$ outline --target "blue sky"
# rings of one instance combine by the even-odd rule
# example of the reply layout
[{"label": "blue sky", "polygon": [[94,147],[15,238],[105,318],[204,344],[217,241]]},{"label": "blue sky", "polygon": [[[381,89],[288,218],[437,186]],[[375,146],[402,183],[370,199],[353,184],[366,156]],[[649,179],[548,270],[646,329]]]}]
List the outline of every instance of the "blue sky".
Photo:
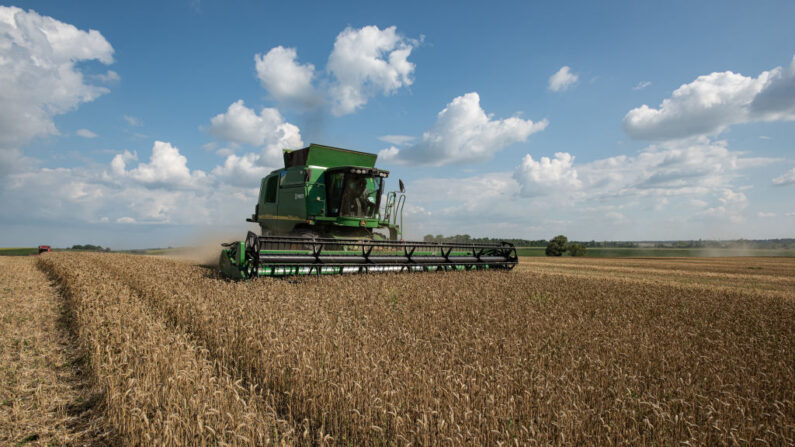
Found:
[{"label": "blue sky", "polygon": [[120,248],[187,244],[211,237],[243,235],[256,198],[257,179],[278,165],[278,150],[314,142],[380,153],[379,165],[392,171],[389,186],[403,177],[408,187],[406,235],[469,233],[477,236],[547,238],[563,233],[574,239],[792,238],[795,225],[795,31],[791,25],[795,2],[525,2],[459,3],[423,2],[382,5],[375,2],[346,3],[176,2],[32,2],[0,3],[0,78],[5,86],[0,105],[0,246],[93,243]]}]

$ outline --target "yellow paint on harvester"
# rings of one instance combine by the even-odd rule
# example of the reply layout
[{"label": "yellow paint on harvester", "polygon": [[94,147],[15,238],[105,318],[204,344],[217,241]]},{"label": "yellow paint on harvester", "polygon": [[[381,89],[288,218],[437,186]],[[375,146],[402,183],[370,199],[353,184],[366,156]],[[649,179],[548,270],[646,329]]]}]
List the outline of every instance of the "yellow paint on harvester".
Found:
[{"label": "yellow paint on harvester", "polygon": [[282,220],[301,221],[305,221],[305,219],[291,216],[287,216],[267,215],[259,215],[258,218],[261,219],[267,219]]}]

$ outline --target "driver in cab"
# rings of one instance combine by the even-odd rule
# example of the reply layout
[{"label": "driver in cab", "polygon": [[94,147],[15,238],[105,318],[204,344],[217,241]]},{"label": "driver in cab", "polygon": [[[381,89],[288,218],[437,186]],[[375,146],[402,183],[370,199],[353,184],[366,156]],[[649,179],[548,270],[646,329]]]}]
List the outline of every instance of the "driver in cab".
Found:
[{"label": "driver in cab", "polygon": [[375,200],[372,193],[368,187],[367,178],[347,176],[346,181],[345,193],[347,200],[344,208],[347,212],[346,215],[354,217],[367,217],[371,215],[375,207]]}]

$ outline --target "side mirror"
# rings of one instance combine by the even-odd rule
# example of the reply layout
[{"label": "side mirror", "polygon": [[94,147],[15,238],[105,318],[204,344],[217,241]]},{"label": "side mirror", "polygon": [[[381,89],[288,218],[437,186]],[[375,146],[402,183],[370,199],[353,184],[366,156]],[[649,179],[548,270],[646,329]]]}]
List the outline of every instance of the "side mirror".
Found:
[{"label": "side mirror", "polygon": [[402,180],[403,179],[399,179],[399,188],[401,193],[405,193],[405,189],[404,184]]}]

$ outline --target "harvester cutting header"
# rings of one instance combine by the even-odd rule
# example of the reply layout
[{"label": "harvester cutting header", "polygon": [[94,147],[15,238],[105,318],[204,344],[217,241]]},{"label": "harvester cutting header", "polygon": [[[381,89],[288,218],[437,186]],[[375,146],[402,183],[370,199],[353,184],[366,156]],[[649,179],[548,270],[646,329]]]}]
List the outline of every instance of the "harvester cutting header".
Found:
[{"label": "harvester cutting header", "polygon": [[307,148],[284,151],[284,168],[273,171],[261,180],[259,197],[253,215],[245,220],[259,224],[261,236],[249,231],[246,240],[225,244],[220,257],[220,268],[225,275],[234,278],[315,274],[359,273],[381,271],[409,271],[465,270],[489,268],[511,269],[518,261],[513,244],[452,244],[402,241],[402,215],[406,197],[403,182],[399,180],[399,191],[389,191],[383,201],[385,182],[390,172],[374,167],[378,155],[310,143]]}]

